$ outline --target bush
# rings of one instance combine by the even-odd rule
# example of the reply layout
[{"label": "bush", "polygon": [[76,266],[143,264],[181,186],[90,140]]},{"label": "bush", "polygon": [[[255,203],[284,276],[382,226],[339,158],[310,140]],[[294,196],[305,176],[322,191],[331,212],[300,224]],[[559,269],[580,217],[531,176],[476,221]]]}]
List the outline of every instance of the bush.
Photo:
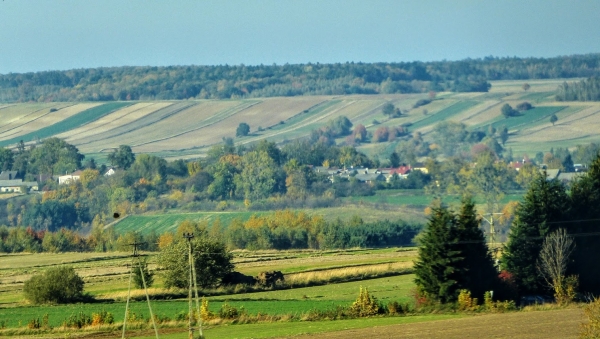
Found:
[{"label": "bush", "polygon": [[471,292],[465,289],[461,289],[458,298],[458,309],[461,311],[476,311],[478,308],[478,302],[477,298],[471,298]]},{"label": "bush", "polygon": [[584,316],[587,321],[581,324],[580,338],[584,339],[593,338],[600,338],[600,298],[595,298],[594,300],[583,308]]},{"label": "bush", "polygon": [[24,294],[26,299],[35,304],[50,303],[66,303],[78,301],[83,299],[84,280],[80,278],[72,267],[57,267],[51,268],[42,274],[33,276],[30,280],[26,281],[24,285]]},{"label": "bush", "polygon": [[431,100],[427,99],[419,99],[413,106],[413,108],[417,108],[421,106],[427,105],[427,104],[431,103]]},{"label": "bush", "polygon": [[528,102],[522,102],[516,106],[516,109],[519,111],[524,111],[532,109],[534,107]]},{"label": "bush", "polygon": [[368,289],[363,289],[361,286],[358,298],[351,306],[349,311],[351,315],[359,317],[365,317],[375,315],[380,313],[381,308],[377,301],[377,299],[369,294]]}]

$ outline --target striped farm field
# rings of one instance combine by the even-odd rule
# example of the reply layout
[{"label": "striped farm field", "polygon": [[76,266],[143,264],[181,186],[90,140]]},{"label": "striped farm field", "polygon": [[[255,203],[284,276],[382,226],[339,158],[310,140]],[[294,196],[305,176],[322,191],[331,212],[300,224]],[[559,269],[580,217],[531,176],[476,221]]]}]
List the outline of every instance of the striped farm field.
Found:
[{"label": "striped farm field", "polygon": [[110,130],[121,125],[131,121],[136,120],[154,111],[165,107],[173,103],[167,102],[160,102],[156,103],[150,102],[144,102],[131,105],[115,111],[104,116],[97,120],[75,129],[60,134],[58,137],[64,138],[68,141],[86,138],[97,133],[100,133],[106,130]]},{"label": "striped farm field", "polygon": [[[262,100],[258,103],[253,100],[246,100],[242,101],[242,105],[238,106],[237,111],[233,111],[226,115],[223,119],[216,121],[201,128],[196,129],[165,139],[156,142],[146,143],[136,148],[142,151],[159,151],[167,149],[175,149],[195,147],[201,145],[206,146],[221,141],[223,137],[234,137],[237,128],[239,124],[244,122],[250,124],[252,131],[260,127],[270,127],[301,113],[324,100],[320,97],[303,97],[296,100],[289,100],[285,98],[270,98]],[[177,119],[176,116],[171,119]]]},{"label": "striped farm field", "polygon": [[47,115],[49,116],[34,121],[37,128],[30,132],[13,138],[0,141],[0,146],[4,146],[14,144],[22,140],[26,142],[32,141],[37,138],[42,139],[53,136],[93,121],[115,110],[125,106],[130,105],[130,103],[118,102],[112,102],[100,105],[96,104],[80,104],[53,112],[56,116]]},{"label": "striped farm field", "polygon": [[411,130],[417,130],[424,127],[433,125],[442,121],[448,120],[455,115],[472,107],[479,103],[476,101],[468,100],[466,101],[460,101],[432,115],[427,116],[427,117],[412,124],[410,127]]},{"label": "striped farm field", "polygon": [[[43,138],[36,133],[45,134],[44,129],[54,125],[58,125],[63,124],[64,121],[68,119],[76,119],[77,115],[95,107],[99,106],[99,104],[92,104],[87,103],[83,104],[78,104],[62,108],[56,111],[45,114],[18,127],[14,128],[0,136],[3,138],[11,138],[12,140],[16,140],[16,138],[22,138],[25,142],[33,140],[36,137]],[[49,133],[54,133],[55,129],[51,129]]]},{"label": "striped farm field", "polygon": [[[525,81],[494,81],[489,93],[437,93],[434,101],[420,107],[413,108],[417,100],[428,98],[427,94],[400,94],[280,97],[219,100],[153,101],[118,103],[39,103],[5,104],[0,106],[0,147],[19,142],[57,136],[76,146],[83,153],[105,163],[107,154],[120,145],[127,144],[137,153],[150,153],[170,160],[202,158],[212,146],[231,136],[237,144],[249,144],[265,139],[278,143],[308,136],[314,130],[327,125],[329,121],[341,116],[349,118],[354,125],[363,124],[371,134],[383,126],[393,127],[404,124],[412,124],[408,130],[421,132],[427,141],[434,126],[440,122],[449,120],[466,124],[471,129],[508,126],[511,134],[507,146],[514,150],[549,151],[549,142],[559,146],[562,141],[570,147],[583,143],[600,141],[599,116],[595,114],[600,107],[598,103],[555,102],[552,93],[564,79],[527,81],[531,87],[527,92],[522,87]],[[375,144],[363,143],[359,147],[371,156],[385,160],[401,140]],[[536,107],[518,116],[505,119],[501,114],[501,107],[507,103],[513,107],[527,100]],[[386,102],[391,102],[404,113],[400,117],[392,118],[383,115],[381,108]],[[236,128],[241,123],[250,124],[250,135],[235,138]],[[559,119],[555,126],[549,124],[548,117],[555,113]],[[343,143],[345,138],[340,136],[336,142]]]},{"label": "striped farm field", "polygon": [[507,119],[503,117],[494,121],[491,125],[496,128],[501,128],[505,126],[510,130],[521,129],[530,124],[539,122],[562,110],[566,108],[566,106],[539,106],[530,110],[522,112],[520,116],[511,117]]},{"label": "striped farm field", "polygon": [[75,105],[68,103],[55,103],[51,104],[20,104],[10,106],[0,111],[0,115],[2,118],[0,121],[0,139],[7,139],[26,132],[28,129],[27,125],[31,124],[40,119],[52,114],[56,114],[59,112],[49,112],[53,109],[64,110],[65,108]]},{"label": "striped farm field", "polygon": [[114,128],[110,129],[103,129],[90,136],[77,140],[72,141],[84,152],[99,152],[106,148],[112,148],[124,144],[123,140],[127,140],[123,137],[127,134],[134,132],[144,127],[155,123],[194,105],[194,102],[181,101],[157,109],[153,109],[149,112],[139,112],[132,117],[132,119],[127,119]]}]

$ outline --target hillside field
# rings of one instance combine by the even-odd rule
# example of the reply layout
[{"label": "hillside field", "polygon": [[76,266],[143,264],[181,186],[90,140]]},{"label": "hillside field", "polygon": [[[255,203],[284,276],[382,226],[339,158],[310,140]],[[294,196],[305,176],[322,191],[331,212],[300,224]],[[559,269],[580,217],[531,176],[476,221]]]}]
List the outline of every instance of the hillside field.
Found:
[{"label": "hillside field", "polygon": [[[237,144],[247,144],[263,139],[280,142],[306,136],[313,130],[326,125],[328,121],[340,116],[347,116],[354,124],[363,123],[371,133],[379,127],[407,125],[410,132],[419,131],[427,135],[438,122],[447,120],[463,122],[472,129],[486,129],[490,125],[497,128],[508,127],[510,135],[505,148],[512,148],[515,155],[527,153],[531,156],[539,151],[547,151],[552,147],[573,147],[579,144],[600,141],[600,102],[554,102],[554,89],[565,79],[527,81],[532,87],[526,91],[522,89],[523,81],[494,81],[489,93],[439,93],[431,103],[413,109],[418,100],[428,98],[425,94],[366,95],[277,97],[252,99],[118,102],[100,103],[34,103],[8,104],[0,106],[0,146],[14,145],[20,140],[28,142],[52,136],[58,136],[75,145],[86,155],[105,161],[106,153],[122,144],[131,145],[134,152],[150,153],[170,159],[203,157],[212,145],[221,142],[223,137],[235,137],[235,131],[239,123],[244,122],[250,124],[251,132],[248,136],[234,139]],[[514,107],[522,101],[529,101],[536,108],[505,120],[499,110],[507,102]],[[364,144],[358,147],[369,154],[385,158],[394,148],[396,142],[384,142],[377,144]],[[391,102],[403,112],[402,117],[390,119],[382,114],[381,107],[387,102]],[[549,117],[555,113],[559,119],[553,126],[550,122]]]}]

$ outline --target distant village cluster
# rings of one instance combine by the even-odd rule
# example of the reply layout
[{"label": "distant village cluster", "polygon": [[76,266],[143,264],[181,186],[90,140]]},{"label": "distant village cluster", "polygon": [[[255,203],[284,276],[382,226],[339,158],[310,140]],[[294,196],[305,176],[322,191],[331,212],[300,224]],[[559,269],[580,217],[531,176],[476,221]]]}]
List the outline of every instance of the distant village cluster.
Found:
[{"label": "distant village cluster", "polygon": [[366,183],[385,182],[390,182],[394,175],[397,175],[399,178],[404,179],[413,171],[420,171],[427,175],[428,171],[423,163],[416,163],[412,165],[406,165],[395,168],[372,168],[351,166],[346,168],[331,167],[315,166],[311,168],[317,173],[327,173],[333,183],[337,178],[343,180],[349,180],[352,178],[360,182]]},{"label": "distant village cluster", "polygon": [[[18,171],[4,171],[0,172],[0,193],[26,193],[26,191],[39,191],[39,184],[51,179],[55,181],[60,185],[67,184],[79,180],[82,172],[82,170],[77,170],[69,174],[61,175],[40,175],[37,181],[25,181],[19,176]],[[115,169],[111,167],[103,174],[106,176],[110,176],[115,173]]]}]

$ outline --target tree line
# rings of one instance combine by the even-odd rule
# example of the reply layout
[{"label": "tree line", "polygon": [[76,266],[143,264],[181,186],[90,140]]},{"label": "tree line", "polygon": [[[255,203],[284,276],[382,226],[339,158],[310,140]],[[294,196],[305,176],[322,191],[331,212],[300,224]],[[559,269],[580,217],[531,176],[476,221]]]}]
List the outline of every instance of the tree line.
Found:
[{"label": "tree line", "polygon": [[118,235],[111,227],[105,228],[104,224],[95,221],[88,236],[84,236],[75,230],[61,229],[55,231],[35,230],[31,227],[12,227],[0,226],[0,252],[8,253],[31,252],[91,252],[128,251],[132,242],[142,243],[140,250],[151,251],[158,251],[182,236],[183,232],[194,232],[218,239],[229,249],[246,249],[250,250],[265,249],[333,249],[363,247],[407,246],[412,244],[414,238],[421,229],[421,225],[412,225],[401,220],[395,221],[384,220],[375,222],[365,222],[357,216],[345,221],[338,219],[330,222],[326,221],[320,216],[309,216],[305,213],[283,210],[261,215],[254,215],[248,220],[234,219],[228,224],[224,224],[218,219],[210,223],[187,220],[180,223],[176,232],[159,234],[154,233],[144,234],[134,231]]},{"label": "tree line", "polygon": [[555,97],[557,101],[600,101],[600,78],[596,76],[577,82],[565,82],[558,87]]},{"label": "tree line", "polygon": [[588,54],[547,58],[506,58],[490,57],[455,61],[381,63],[362,63],[259,65],[255,66],[241,65],[145,67],[111,67],[25,73],[13,73],[0,75],[0,102],[54,101],[61,102],[84,101],[198,99],[214,99],[252,97],[395,93],[416,93],[432,91],[488,92],[491,80],[515,80],[600,76],[599,54]]}]

